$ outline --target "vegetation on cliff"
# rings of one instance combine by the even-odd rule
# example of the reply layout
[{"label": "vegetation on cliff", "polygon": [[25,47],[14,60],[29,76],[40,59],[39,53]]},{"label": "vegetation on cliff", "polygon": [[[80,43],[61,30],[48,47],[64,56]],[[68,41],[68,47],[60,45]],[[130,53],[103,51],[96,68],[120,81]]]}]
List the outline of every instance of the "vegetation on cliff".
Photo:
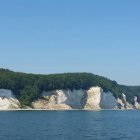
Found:
[{"label": "vegetation on cliff", "polygon": [[138,96],[138,100],[140,100],[140,94],[136,91],[140,91],[140,87],[132,87],[122,86],[118,85],[116,81],[112,81],[104,77],[98,76],[91,73],[72,73],[56,74],[44,75],[34,74],[30,74],[15,72],[5,69],[0,69],[0,88],[7,89],[11,89],[16,97],[18,98],[22,105],[30,105],[32,101],[39,97],[43,91],[47,91],[59,89],[72,89],[70,90],[77,89],[82,89],[86,90],[91,87],[94,86],[98,86],[102,87],[105,92],[109,91],[113,93],[116,98],[118,98],[116,97],[122,98],[122,92],[128,94],[128,101],[133,102],[132,100],[132,96],[136,95]]}]

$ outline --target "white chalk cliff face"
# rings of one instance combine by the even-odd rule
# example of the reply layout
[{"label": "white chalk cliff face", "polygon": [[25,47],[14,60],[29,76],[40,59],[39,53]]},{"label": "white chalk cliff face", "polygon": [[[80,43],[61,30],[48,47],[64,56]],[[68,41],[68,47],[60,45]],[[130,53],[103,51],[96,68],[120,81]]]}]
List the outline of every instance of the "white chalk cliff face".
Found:
[{"label": "white chalk cliff face", "polygon": [[17,109],[21,108],[19,106],[19,102],[14,96],[11,90],[0,89],[0,110],[16,109]]},{"label": "white chalk cliff face", "polygon": [[97,87],[94,87],[90,88],[87,92],[87,100],[85,106],[84,110],[85,109],[90,109],[97,110],[101,109],[100,106],[101,96],[102,92],[103,92],[101,88]]},{"label": "white chalk cliff face", "polygon": [[133,109],[134,107],[132,104],[128,103],[126,99],[126,96],[123,92],[122,95],[123,99],[122,100],[119,98],[118,97],[117,102],[118,104],[117,109],[123,109],[121,110],[128,109]]},{"label": "white chalk cliff face", "polygon": [[43,92],[42,97],[43,95],[44,99],[40,99],[32,103],[32,107],[35,109],[41,109],[56,110],[69,110],[72,108],[66,104],[65,103],[65,102],[67,98],[63,92],[64,91],[58,90],[50,92]]},{"label": "white chalk cliff face", "polygon": [[116,109],[117,105],[117,100],[116,99],[111,92],[106,92],[108,93],[102,92],[101,96],[100,107],[103,109]]},{"label": "white chalk cliff face", "polygon": [[117,107],[117,101],[116,99],[111,92],[106,92],[108,93],[103,92],[103,89],[99,87],[94,87],[90,88],[87,92],[87,101],[85,107],[85,109],[99,110],[100,109],[116,109]]},{"label": "white chalk cliff face", "polygon": [[44,99],[40,99],[32,103],[33,108],[38,109],[48,109],[52,110],[57,109],[59,110],[64,109],[64,110],[71,109],[80,109],[91,110],[110,109],[128,109],[133,108],[131,104],[130,104],[126,101],[126,97],[123,93],[123,100],[119,99],[120,98],[116,99],[111,92],[106,92],[108,93],[103,92],[102,88],[98,87],[91,87],[90,89],[86,91],[84,90],[72,90],[74,91],[68,90],[56,90],[47,92],[43,91],[42,95]]},{"label": "white chalk cliff face", "polygon": [[[65,110],[73,108],[74,109],[82,109],[83,107],[84,98],[83,98],[86,92],[83,90],[72,90],[74,91],[68,90],[54,90],[56,91],[43,92],[42,95],[44,98],[44,99],[40,101],[40,100],[37,101],[32,103],[33,108],[38,109],[40,108],[53,110],[58,109],[62,110],[63,109]],[[41,103],[43,102],[44,104]]]},{"label": "white chalk cliff face", "polygon": [[84,96],[86,92],[87,91],[81,90],[72,90],[74,91],[68,90],[67,90],[63,91],[63,94],[65,94],[66,98],[66,99],[64,103],[68,104],[70,106],[75,109],[82,109],[84,104]]},{"label": "white chalk cliff face", "polygon": [[[135,108],[136,109],[140,109],[140,105],[137,100],[137,97],[134,97],[134,105],[131,104],[127,102],[126,97],[123,93],[122,95],[123,99],[122,100],[119,98],[116,99],[111,92],[109,92],[105,93],[102,88],[98,87],[91,87],[90,89],[86,91],[87,90],[57,90],[46,92],[44,91],[41,98],[37,100],[32,103],[32,107],[35,109],[57,110],[63,110],[80,109],[91,110],[110,109],[131,109]],[[11,90],[0,89],[0,110],[17,109],[21,108],[20,107],[20,103],[19,102],[14,96]]]},{"label": "white chalk cliff face", "polygon": [[134,103],[135,101],[134,106],[136,109],[140,109],[140,105],[137,100],[137,97],[135,95],[134,99]]}]

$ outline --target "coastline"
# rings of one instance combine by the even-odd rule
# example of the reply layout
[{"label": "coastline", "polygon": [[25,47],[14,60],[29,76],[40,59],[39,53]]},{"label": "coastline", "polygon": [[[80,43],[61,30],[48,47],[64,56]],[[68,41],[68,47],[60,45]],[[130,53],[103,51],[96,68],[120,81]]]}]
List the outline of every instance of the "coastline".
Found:
[{"label": "coastline", "polygon": [[136,110],[140,110],[140,109],[103,109],[97,110],[93,110],[87,109],[89,110],[83,109],[69,109],[65,110],[61,109],[63,110],[58,110],[52,109],[54,110],[46,109],[3,109],[5,110],[0,110],[0,112],[4,112],[13,111],[90,111],[94,112],[103,111],[123,111]]}]

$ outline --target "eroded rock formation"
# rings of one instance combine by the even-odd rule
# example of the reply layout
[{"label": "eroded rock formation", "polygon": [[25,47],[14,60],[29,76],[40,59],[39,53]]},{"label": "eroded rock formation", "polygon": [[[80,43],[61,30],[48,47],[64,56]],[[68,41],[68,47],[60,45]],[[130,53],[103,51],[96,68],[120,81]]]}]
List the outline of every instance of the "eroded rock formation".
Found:
[{"label": "eroded rock formation", "polygon": [[[46,92],[44,91],[42,94],[43,99],[40,99],[35,102],[33,102],[33,108],[38,109],[51,109],[49,110],[58,109],[58,110],[65,109],[63,110],[72,109],[80,109],[91,110],[110,109],[132,109],[133,107],[133,105],[132,105],[126,101],[126,97],[125,94],[122,94],[123,99],[118,98],[116,99],[111,92],[109,92],[105,93],[102,88],[98,87],[91,87],[90,89],[86,91],[84,90],[57,90]],[[138,108],[138,103],[136,103],[136,107]]]},{"label": "eroded rock formation", "polygon": [[0,89],[0,110],[16,109],[17,109],[21,108],[19,106],[20,103],[19,102],[14,96],[11,90]]},{"label": "eroded rock formation", "polygon": [[140,105],[137,100],[137,97],[135,95],[134,100],[134,106],[136,109],[140,109]]},{"label": "eroded rock formation", "polygon": [[[137,100],[137,97],[134,97],[134,105],[133,105],[128,102],[125,94],[122,94],[122,99],[118,98],[116,99],[111,92],[107,92],[105,93],[101,87],[92,87],[88,90],[57,90],[46,92],[44,91],[42,94],[41,98],[37,100],[32,103],[32,108],[35,109],[57,110],[63,110],[80,109],[91,110],[110,109],[123,109],[121,110],[128,109],[140,109],[140,105]],[[0,89],[0,110],[16,109],[20,109],[20,105],[19,101],[15,98],[11,90]]]}]

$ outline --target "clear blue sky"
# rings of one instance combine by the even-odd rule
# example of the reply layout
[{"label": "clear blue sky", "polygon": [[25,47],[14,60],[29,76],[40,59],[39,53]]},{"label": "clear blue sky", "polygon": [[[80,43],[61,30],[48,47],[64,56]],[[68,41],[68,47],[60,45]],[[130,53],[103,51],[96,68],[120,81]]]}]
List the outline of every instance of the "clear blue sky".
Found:
[{"label": "clear blue sky", "polygon": [[140,12],[140,0],[21,0],[1,0],[0,3],[0,67],[10,69],[15,71],[19,71],[31,73],[46,73],[44,74],[52,73],[75,72],[90,72],[107,77],[121,84],[134,85],[140,85]]}]

